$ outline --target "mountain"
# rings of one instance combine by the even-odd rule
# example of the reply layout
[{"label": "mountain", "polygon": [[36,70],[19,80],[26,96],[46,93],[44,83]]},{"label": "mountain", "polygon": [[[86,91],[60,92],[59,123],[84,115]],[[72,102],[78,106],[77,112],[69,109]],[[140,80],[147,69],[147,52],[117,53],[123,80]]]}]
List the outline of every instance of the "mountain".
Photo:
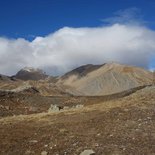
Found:
[{"label": "mountain", "polygon": [[[3,75],[0,76],[0,89],[5,90],[10,90],[25,86],[25,81],[31,86],[35,88],[39,91],[41,95],[46,96],[60,96],[65,95],[88,96],[99,96],[112,94],[128,90],[136,87],[148,85],[153,83],[153,74],[149,71],[142,68],[131,66],[124,65],[116,63],[106,63],[108,64],[96,65],[89,64],[87,65],[81,66],[67,73],[60,77],[47,76],[42,70],[28,67],[21,69],[16,75],[11,78]],[[21,80],[15,80],[19,78]]]},{"label": "mountain", "polygon": [[29,67],[26,67],[22,69],[18,72],[17,73],[14,77],[18,79],[25,80],[43,80],[47,78],[49,76],[47,75],[46,74],[46,73],[40,69],[37,69]]},{"label": "mountain", "polygon": [[63,85],[66,89],[66,91],[72,94],[77,95],[96,96],[101,95],[105,95],[117,93],[132,88],[140,86],[152,84],[152,73],[144,69],[136,67],[118,64],[119,63],[111,63],[107,64],[97,66],[95,65],[82,66],[76,69],[75,69],[59,78],[58,82],[56,82],[60,85]]},{"label": "mountain", "polygon": [[4,75],[0,74],[0,82],[15,81],[16,79],[15,78]]}]

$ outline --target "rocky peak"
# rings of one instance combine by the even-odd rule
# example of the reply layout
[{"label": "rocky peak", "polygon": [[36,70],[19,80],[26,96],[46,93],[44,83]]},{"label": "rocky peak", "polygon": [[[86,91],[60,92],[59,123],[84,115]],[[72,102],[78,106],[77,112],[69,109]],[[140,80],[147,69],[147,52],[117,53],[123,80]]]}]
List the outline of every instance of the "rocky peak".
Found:
[{"label": "rocky peak", "polygon": [[44,79],[48,77],[48,75],[46,75],[46,74],[43,70],[36,68],[29,67],[25,67],[18,72],[17,73],[15,76],[15,78],[23,80],[39,80]]}]

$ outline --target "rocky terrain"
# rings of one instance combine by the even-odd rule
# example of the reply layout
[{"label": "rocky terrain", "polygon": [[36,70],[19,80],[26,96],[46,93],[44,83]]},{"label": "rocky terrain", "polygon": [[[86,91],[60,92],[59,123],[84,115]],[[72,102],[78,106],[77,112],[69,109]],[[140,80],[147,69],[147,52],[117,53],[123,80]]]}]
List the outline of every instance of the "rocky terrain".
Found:
[{"label": "rocky terrain", "polygon": [[[155,155],[155,87],[152,73],[144,69],[140,68],[113,63],[100,65],[85,65],[71,71],[60,77],[47,76],[43,71],[31,68],[26,68],[20,71],[14,76],[11,77],[3,75],[0,76],[0,155],[89,155],[93,154],[98,155]],[[21,76],[16,76],[20,73]]]},{"label": "rocky terrain", "polygon": [[115,154],[124,155],[147,155],[145,154],[154,155],[155,151],[155,103],[155,86],[148,86],[133,93],[128,96],[118,99],[97,102],[95,101],[82,107],[54,112],[45,112],[37,114],[27,115],[21,115],[10,117],[4,117],[0,119],[0,154],[4,155],[29,154],[41,154],[62,155],[66,154],[71,155],[78,155],[85,150],[94,151],[96,155],[117,155]]}]

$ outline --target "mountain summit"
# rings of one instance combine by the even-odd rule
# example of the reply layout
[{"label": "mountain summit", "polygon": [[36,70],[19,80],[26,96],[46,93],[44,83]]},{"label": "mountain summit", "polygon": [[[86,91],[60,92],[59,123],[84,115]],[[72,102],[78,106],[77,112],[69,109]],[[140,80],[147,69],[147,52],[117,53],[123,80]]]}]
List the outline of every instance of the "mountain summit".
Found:
[{"label": "mountain summit", "polygon": [[17,73],[15,76],[15,78],[23,80],[39,80],[44,79],[48,77],[48,75],[46,75],[46,74],[43,70],[36,68],[28,67],[26,67],[22,69],[18,72]]}]

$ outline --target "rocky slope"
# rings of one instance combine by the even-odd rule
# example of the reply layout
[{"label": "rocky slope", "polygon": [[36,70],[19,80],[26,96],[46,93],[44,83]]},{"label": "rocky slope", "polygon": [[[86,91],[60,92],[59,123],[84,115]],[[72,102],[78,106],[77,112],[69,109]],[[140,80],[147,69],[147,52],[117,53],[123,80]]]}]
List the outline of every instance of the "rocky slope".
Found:
[{"label": "rocky slope", "polygon": [[148,71],[141,68],[123,65],[115,63],[108,63],[110,64],[105,64],[97,67],[92,65],[80,67],[70,72],[59,78],[59,81],[56,83],[59,85],[63,85],[66,89],[66,91],[70,93],[75,95],[79,95],[94,96],[111,94],[123,91],[132,88],[139,86],[146,85],[152,83],[153,79],[152,78],[152,73]]}]

